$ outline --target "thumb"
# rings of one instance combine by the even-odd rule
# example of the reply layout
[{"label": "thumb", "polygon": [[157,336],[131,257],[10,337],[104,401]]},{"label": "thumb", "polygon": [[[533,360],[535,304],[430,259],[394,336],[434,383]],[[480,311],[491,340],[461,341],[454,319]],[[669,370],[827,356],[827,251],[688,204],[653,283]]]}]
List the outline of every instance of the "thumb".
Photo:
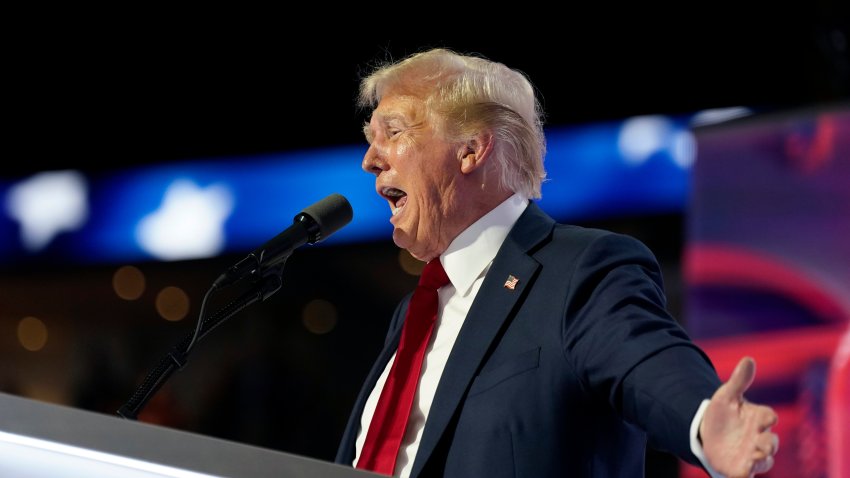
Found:
[{"label": "thumb", "polygon": [[725,383],[725,396],[726,400],[743,401],[743,395],[753,382],[755,375],[755,361],[750,357],[744,357],[739,362],[728,381]]}]

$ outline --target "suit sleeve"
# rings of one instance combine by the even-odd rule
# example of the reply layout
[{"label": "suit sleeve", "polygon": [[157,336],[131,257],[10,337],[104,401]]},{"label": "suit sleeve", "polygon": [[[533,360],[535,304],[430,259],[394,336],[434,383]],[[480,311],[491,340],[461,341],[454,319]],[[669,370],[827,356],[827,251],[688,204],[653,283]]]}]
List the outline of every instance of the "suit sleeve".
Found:
[{"label": "suit sleeve", "polygon": [[604,400],[627,421],[646,431],[650,444],[655,448],[670,452],[693,464],[700,465],[690,449],[689,430],[693,418],[703,399],[709,398],[721,383],[709,359],[690,339],[684,330],[667,312],[660,267],[652,253],[639,241],[624,235],[605,234],[590,242],[577,261],[571,284],[563,334],[565,355],[575,368],[588,392]]}]

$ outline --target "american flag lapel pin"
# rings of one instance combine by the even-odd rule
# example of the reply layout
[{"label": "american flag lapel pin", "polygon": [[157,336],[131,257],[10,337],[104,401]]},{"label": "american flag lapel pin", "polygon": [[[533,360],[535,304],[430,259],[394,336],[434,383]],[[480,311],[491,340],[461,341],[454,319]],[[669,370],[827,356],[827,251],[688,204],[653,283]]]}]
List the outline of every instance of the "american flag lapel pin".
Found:
[{"label": "american flag lapel pin", "polygon": [[505,288],[510,290],[514,290],[519,280],[518,278],[512,275],[509,275],[504,285]]}]

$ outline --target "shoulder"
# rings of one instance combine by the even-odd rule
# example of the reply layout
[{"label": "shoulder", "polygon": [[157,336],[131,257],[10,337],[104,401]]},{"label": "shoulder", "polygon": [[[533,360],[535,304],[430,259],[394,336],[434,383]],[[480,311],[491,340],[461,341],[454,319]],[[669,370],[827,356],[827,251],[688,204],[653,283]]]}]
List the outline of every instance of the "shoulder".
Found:
[{"label": "shoulder", "polygon": [[579,267],[583,266],[614,267],[625,264],[637,264],[654,269],[658,269],[657,258],[644,243],[633,236],[604,229],[587,227],[557,222],[532,202],[512,231],[510,238],[521,249],[543,264],[557,264],[561,267],[570,268],[570,264]]},{"label": "shoulder", "polygon": [[654,256],[651,250],[641,241],[633,236],[604,229],[590,228],[567,224],[557,223],[553,229],[551,245],[559,249],[567,249],[582,255],[588,255],[602,254],[609,255],[613,254],[617,255],[621,254],[643,256],[648,256],[654,260]]}]

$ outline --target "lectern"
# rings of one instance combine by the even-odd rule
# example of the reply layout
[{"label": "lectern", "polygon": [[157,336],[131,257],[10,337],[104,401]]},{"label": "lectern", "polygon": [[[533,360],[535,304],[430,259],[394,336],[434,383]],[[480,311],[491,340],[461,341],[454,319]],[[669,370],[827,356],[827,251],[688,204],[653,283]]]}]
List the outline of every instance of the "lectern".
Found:
[{"label": "lectern", "polygon": [[365,478],[382,476],[328,462],[168,428],[0,393],[0,476],[19,478],[148,478],[158,477],[193,478],[225,477],[244,478],[305,478],[309,477],[336,478]]}]

